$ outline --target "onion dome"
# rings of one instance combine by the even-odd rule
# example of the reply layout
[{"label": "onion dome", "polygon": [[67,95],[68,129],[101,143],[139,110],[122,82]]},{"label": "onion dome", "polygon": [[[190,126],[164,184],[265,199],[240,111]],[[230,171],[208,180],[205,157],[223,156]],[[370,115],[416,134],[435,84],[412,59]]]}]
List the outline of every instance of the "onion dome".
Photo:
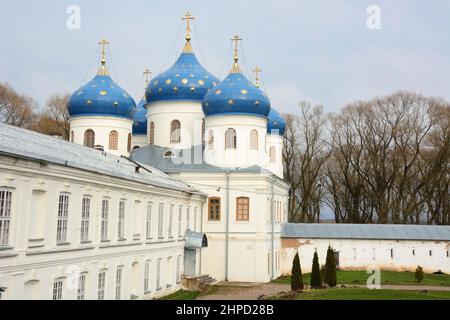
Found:
[{"label": "onion dome", "polygon": [[206,94],[202,104],[205,115],[208,116],[222,114],[239,114],[252,115],[264,117],[268,116],[270,109],[270,102],[266,94],[244,76],[241,71],[238,64],[237,45],[237,41],[241,40],[237,35],[231,40],[236,41],[234,59],[234,63],[231,71],[227,77],[220,83]]},{"label": "onion dome", "polygon": [[155,77],[149,84],[146,90],[145,96],[148,103],[157,101],[178,100],[190,100],[201,101],[208,90],[218,84],[220,80],[203,68],[193,52],[190,42],[190,25],[189,20],[194,19],[188,12],[183,19],[187,21],[187,28],[186,43],[181,54],[173,66],[164,72]]},{"label": "onion dome", "polygon": [[134,116],[134,121],[133,125],[132,130],[133,135],[146,135],[147,133],[147,115],[146,117],[147,111],[145,107],[146,103],[146,102],[144,98],[142,98],[138,104],[136,108],[136,112]]},{"label": "onion dome", "polygon": [[109,75],[106,66],[105,53],[104,46],[109,43],[104,39],[100,43],[102,46],[102,53],[101,66],[96,76],[90,81],[75,92],[70,98],[68,104],[68,109],[70,117],[83,116],[109,116],[120,117],[129,119],[133,119],[136,108],[135,101],[127,92],[114,82]]},{"label": "onion dome", "polygon": [[269,113],[268,118],[267,130],[268,134],[273,134],[284,135],[285,131],[286,123],[284,119],[280,113],[276,110],[272,108],[271,109]]}]

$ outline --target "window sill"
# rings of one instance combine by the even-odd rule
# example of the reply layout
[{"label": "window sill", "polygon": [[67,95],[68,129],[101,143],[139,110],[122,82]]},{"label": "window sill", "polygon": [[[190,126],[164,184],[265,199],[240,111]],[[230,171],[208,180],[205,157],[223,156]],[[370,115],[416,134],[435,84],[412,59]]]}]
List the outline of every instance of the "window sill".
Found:
[{"label": "window sill", "polygon": [[1,247],[0,245],[0,250],[10,250],[14,248],[13,246],[6,246],[8,245],[4,246],[2,245]]},{"label": "window sill", "polygon": [[122,242],[128,240],[125,238],[120,238],[116,241]]},{"label": "window sill", "polygon": [[112,241],[109,239],[101,239],[102,244],[103,243],[107,243]]},{"label": "window sill", "polygon": [[59,246],[67,246],[71,244],[70,242],[57,242],[56,245]]},{"label": "window sill", "polygon": [[92,240],[83,240],[79,243],[84,244],[88,244],[92,243]]},{"label": "window sill", "polygon": [[156,291],[160,291],[162,288],[163,287],[160,287],[156,288]]},{"label": "window sill", "polygon": [[172,284],[168,284],[167,283],[166,288],[171,288],[172,286]]}]

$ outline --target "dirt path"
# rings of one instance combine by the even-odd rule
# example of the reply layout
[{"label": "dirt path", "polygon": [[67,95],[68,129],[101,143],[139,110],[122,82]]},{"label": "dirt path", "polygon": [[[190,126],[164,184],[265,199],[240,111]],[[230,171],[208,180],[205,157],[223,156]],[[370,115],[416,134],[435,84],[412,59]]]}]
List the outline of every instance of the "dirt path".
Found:
[{"label": "dirt path", "polygon": [[220,283],[215,285],[216,289],[215,292],[209,295],[199,297],[198,300],[256,300],[262,295],[271,296],[283,291],[290,291],[290,285],[283,284],[269,283],[260,284],[230,283]]},{"label": "dirt path", "polygon": [[[280,292],[286,292],[290,291],[290,285],[286,284],[268,283],[261,284],[249,283],[226,283],[225,282],[216,284],[214,293],[196,298],[199,300],[256,300],[261,296],[273,296]],[[382,285],[381,289],[409,291],[421,291],[425,290],[430,291],[450,291],[450,287],[439,286],[413,285]],[[366,287],[361,285],[347,285],[347,287]]]}]

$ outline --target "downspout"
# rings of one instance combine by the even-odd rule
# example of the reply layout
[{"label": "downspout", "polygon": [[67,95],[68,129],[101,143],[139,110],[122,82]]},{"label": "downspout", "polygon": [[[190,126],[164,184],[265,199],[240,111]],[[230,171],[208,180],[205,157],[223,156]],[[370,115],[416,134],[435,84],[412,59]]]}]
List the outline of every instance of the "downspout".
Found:
[{"label": "downspout", "polygon": [[226,173],[226,231],[225,235],[226,239],[225,244],[225,281],[228,281],[228,266],[229,246],[229,176],[230,172],[228,170]]},{"label": "downspout", "polygon": [[275,176],[272,176],[271,193],[271,224],[272,222],[271,229],[271,280],[275,279],[274,278],[274,260],[275,256],[274,249],[274,234],[275,230],[274,207],[274,190]]},{"label": "downspout", "polygon": [[[207,201],[207,200],[206,196],[202,202],[200,212],[200,222],[201,220],[200,227],[200,232],[203,233],[203,211],[204,205]],[[200,250],[199,259],[200,271],[199,269],[200,276],[202,273],[202,248]]]}]

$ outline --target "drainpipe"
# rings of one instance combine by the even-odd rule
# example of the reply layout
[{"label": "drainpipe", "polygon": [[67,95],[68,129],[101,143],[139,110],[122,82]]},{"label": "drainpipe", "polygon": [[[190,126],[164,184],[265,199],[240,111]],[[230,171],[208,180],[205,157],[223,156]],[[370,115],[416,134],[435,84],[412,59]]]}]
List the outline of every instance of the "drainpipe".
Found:
[{"label": "drainpipe", "polygon": [[275,259],[274,252],[274,234],[275,230],[274,207],[274,190],[275,176],[272,176],[271,195],[271,280],[275,279],[274,278],[274,257]]},{"label": "drainpipe", "polygon": [[[200,222],[201,220],[200,227],[200,232],[203,233],[203,210],[204,206],[207,201],[205,197],[201,204],[200,209]],[[199,258],[200,272],[199,270],[200,276],[202,273],[202,247],[200,250]]]},{"label": "drainpipe", "polygon": [[226,235],[225,248],[225,281],[228,281],[228,266],[229,246],[229,176],[230,172],[228,170],[226,173],[226,232],[225,237]]}]

